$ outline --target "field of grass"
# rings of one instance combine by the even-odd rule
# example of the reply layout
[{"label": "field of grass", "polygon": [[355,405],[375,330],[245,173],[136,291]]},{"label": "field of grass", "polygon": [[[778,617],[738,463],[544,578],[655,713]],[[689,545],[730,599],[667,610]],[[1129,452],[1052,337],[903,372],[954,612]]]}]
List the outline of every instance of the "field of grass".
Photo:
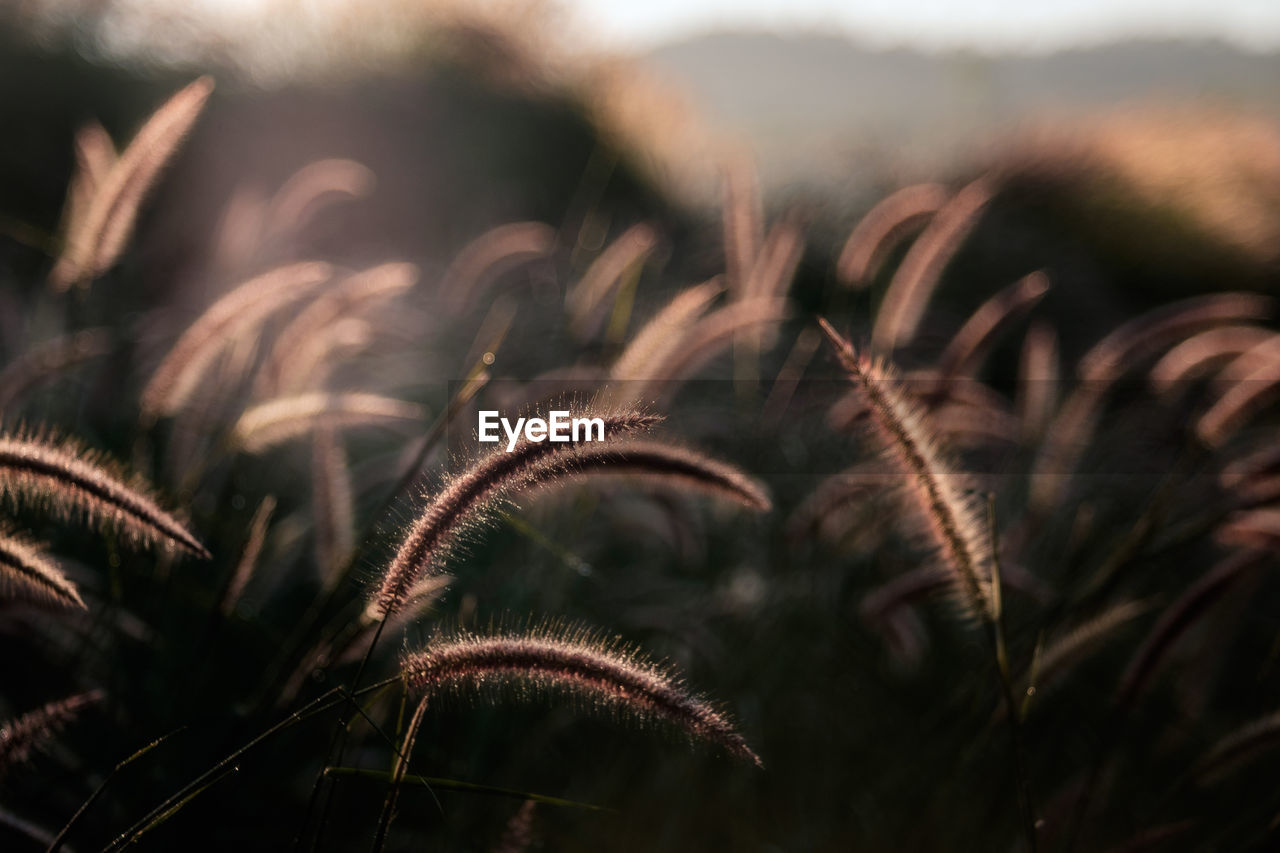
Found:
[{"label": "field of grass", "polygon": [[[0,848],[7,850],[1040,850],[1266,850],[1277,844],[1280,800],[1269,783],[1280,764],[1280,509],[1276,398],[1280,383],[1274,256],[1184,240],[1182,269],[1145,242],[1198,233],[1196,201],[1067,168],[1050,145],[975,173],[887,189],[872,202],[762,199],[749,165],[724,169],[714,210],[682,204],[574,98],[490,88],[454,68],[425,83],[407,78],[265,95],[208,76],[117,78],[25,107],[0,160],[0,493]],[[601,420],[602,440],[479,442],[480,412],[544,418],[554,409]],[[1206,217],[1270,215],[1215,185]],[[31,53],[6,62],[82,79],[84,68]],[[420,96],[447,119],[402,118],[396,110]]]}]

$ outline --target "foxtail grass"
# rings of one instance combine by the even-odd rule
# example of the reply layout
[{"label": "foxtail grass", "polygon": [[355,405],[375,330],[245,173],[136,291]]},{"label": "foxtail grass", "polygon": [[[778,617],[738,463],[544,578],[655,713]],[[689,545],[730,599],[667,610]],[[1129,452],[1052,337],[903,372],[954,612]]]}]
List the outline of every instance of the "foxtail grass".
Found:
[{"label": "foxtail grass", "polygon": [[37,500],[64,516],[81,514],[91,523],[110,523],[128,539],[143,544],[166,543],[195,556],[206,559],[211,555],[179,520],[161,508],[141,481],[127,482],[98,454],[82,450],[66,442],[56,443],[38,438],[18,435],[0,437],[0,488],[13,500]]},{"label": "foxtail grass", "polygon": [[939,551],[942,563],[950,574],[960,610],[974,617],[994,618],[990,572],[991,552],[979,509],[957,483],[957,476],[940,450],[931,428],[926,424],[918,405],[912,403],[898,386],[896,378],[889,370],[858,354],[825,320],[820,322],[840,362],[866,406],[886,454],[906,479],[907,490]]},{"label": "foxtail grass", "polygon": [[437,638],[424,649],[403,659],[402,673],[411,688],[429,697],[452,691],[480,694],[492,688],[515,687],[521,694],[529,689],[568,696],[587,706],[622,712],[643,720],[655,719],[672,725],[693,740],[716,744],[728,753],[758,765],[762,763],[724,714],[684,688],[676,677],[615,639],[607,639],[588,631],[541,628],[525,633],[500,633],[492,635],[465,633]]},{"label": "foxtail grass", "polygon": [[111,341],[109,330],[102,328],[90,328],[55,338],[35,346],[10,362],[0,373],[0,414],[4,413],[40,383],[49,381],[83,362],[106,354],[110,351]]},{"label": "foxtail grass", "polygon": [[682,291],[640,328],[614,362],[610,372],[611,378],[620,382],[625,382],[650,378],[654,365],[662,363],[670,352],[676,348],[711,303],[723,290],[723,286],[717,278]]},{"label": "foxtail grass", "polygon": [[4,598],[28,601],[40,604],[76,609],[87,609],[76,586],[63,573],[49,556],[35,544],[13,533],[0,530],[0,593]]},{"label": "foxtail grass", "polygon": [[258,567],[266,540],[267,531],[278,502],[273,496],[268,495],[259,504],[250,522],[248,536],[242,549],[240,558],[228,581],[218,607],[219,612],[225,617],[233,612],[242,594]]},{"label": "foxtail grass", "polygon": [[[566,474],[571,468],[561,463],[571,463],[577,442],[533,442],[522,438],[509,453],[501,447],[482,458],[438,492],[412,526],[382,577],[375,594],[380,613],[385,617],[398,609],[410,589],[424,574],[440,565],[455,545],[459,534],[482,520],[497,500],[513,491],[548,482]],[[649,428],[658,421],[658,417],[634,410],[589,413],[603,419],[606,442]]]},{"label": "foxtail grass", "polygon": [[723,217],[723,234],[726,280],[729,291],[737,298],[746,298],[749,277],[758,257],[764,239],[763,208],[755,169],[744,157],[729,162],[722,171]]},{"label": "foxtail grass", "polygon": [[468,307],[485,293],[491,284],[504,275],[526,264],[548,257],[555,249],[557,240],[556,231],[551,226],[538,222],[516,222],[494,228],[469,243],[459,252],[442,277],[439,287],[440,296],[446,310],[455,313]]},{"label": "foxtail grass", "polygon": [[358,319],[360,314],[409,290],[418,280],[418,267],[407,263],[386,263],[355,273],[327,289],[285,325],[276,337],[255,382],[254,395],[261,399],[301,390],[298,378],[308,376],[334,347],[341,344],[343,324]]},{"label": "foxtail grass", "polygon": [[1149,377],[1153,390],[1162,395],[1170,394],[1183,384],[1205,374],[1224,362],[1235,358],[1274,337],[1276,333],[1260,326],[1248,325],[1227,325],[1194,334],[1169,350],[1150,370]]},{"label": "foxtail grass", "polygon": [[426,411],[418,405],[373,394],[354,392],[342,393],[311,392],[255,405],[244,412],[232,429],[233,442],[248,453],[261,453],[317,429],[344,429],[367,426],[416,424],[425,420]]},{"label": "foxtail grass", "polygon": [[1259,294],[1231,292],[1190,298],[1155,309],[1114,329],[1086,352],[1079,361],[1077,373],[1081,381],[1092,382],[1113,380],[1136,363],[1183,341],[1190,335],[1218,326],[1265,320],[1274,315],[1276,305],[1273,299]]},{"label": "foxtail grass", "polygon": [[314,549],[316,564],[326,588],[337,583],[355,548],[355,526],[353,488],[345,447],[339,434],[333,428],[323,427],[315,432],[312,443],[312,505],[315,522],[315,536]]},{"label": "foxtail grass", "polygon": [[567,477],[619,476],[645,479],[657,485],[696,490],[738,504],[754,511],[765,512],[771,509],[772,503],[763,486],[732,466],[689,449],[653,441],[632,440],[613,444],[587,444],[575,451],[564,472]]},{"label": "foxtail grass", "polygon": [[141,394],[141,405],[144,419],[150,420],[174,414],[184,407],[207,377],[217,358],[228,347],[255,337],[261,323],[277,311],[312,294],[315,289],[331,278],[333,270],[327,263],[303,262],[279,267],[244,282],[214,302],[180,337],[152,375]]},{"label": "foxtail grass", "polygon": [[85,173],[84,183],[93,185],[91,195],[79,205],[84,209],[83,216],[73,221],[66,235],[65,246],[50,274],[49,281],[55,291],[63,291],[100,275],[115,263],[132,233],[139,208],[160,172],[173,155],[201,112],[214,86],[212,78],[201,77],[177,93],[151,116],[119,157],[104,174],[100,174],[103,149],[85,158],[93,162]]},{"label": "foxtail grass", "polygon": [[98,689],[49,703],[0,725],[0,776],[13,767],[26,761],[80,715],[83,710],[102,701],[104,694]]},{"label": "foxtail grass", "polygon": [[954,336],[938,359],[937,368],[940,382],[945,382],[964,376],[971,376],[1003,332],[1033,308],[1049,290],[1049,281],[1043,272],[1033,272],[991,297],[979,307]]},{"label": "foxtail grass", "polygon": [[631,227],[617,238],[590,264],[576,284],[566,295],[566,306],[569,316],[569,329],[579,339],[586,339],[595,334],[603,317],[607,295],[627,277],[638,273],[658,245],[658,236],[653,226],[641,223]]},{"label": "foxtail grass", "polygon": [[103,185],[118,156],[113,142],[104,127],[98,121],[90,121],[77,132],[75,140],[75,170],[70,181],[61,226],[61,235],[64,241],[81,227],[95,196]]},{"label": "foxtail grass", "polygon": [[889,254],[908,236],[923,226],[947,203],[949,193],[943,185],[928,183],[908,186],[894,192],[879,202],[861,218],[849,235],[838,258],[836,270],[838,280],[846,287],[861,290],[870,285]]},{"label": "foxtail grass", "polygon": [[376,177],[370,169],[359,162],[342,158],[328,158],[314,161],[297,170],[276,192],[264,217],[268,235],[301,230],[325,206],[339,200],[353,200],[369,196],[377,185]]},{"label": "foxtail grass", "polygon": [[1130,709],[1145,691],[1168,658],[1176,644],[1245,573],[1266,563],[1270,556],[1269,550],[1255,549],[1241,549],[1220,561],[1213,569],[1185,590],[1162,614],[1132,658],[1121,679],[1114,697],[1116,707]]},{"label": "foxtail grass", "polygon": [[888,355],[913,338],[943,271],[976,224],[982,212],[996,191],[989,179],[982,178],[964,187],[943,206],[908,251],[890,283],[877,314],[871,337],[871,346],[874,351]]},{"label": "foxtail grass", "polygon": [[1027,332],[1019,359],[1016,406],[1021,435],[1024,441],[1031,441],[1041,436],[1053,416],[1057,404],[1060,375],[1057,334],[1052,327],[1044,323],[1034,323]]}]

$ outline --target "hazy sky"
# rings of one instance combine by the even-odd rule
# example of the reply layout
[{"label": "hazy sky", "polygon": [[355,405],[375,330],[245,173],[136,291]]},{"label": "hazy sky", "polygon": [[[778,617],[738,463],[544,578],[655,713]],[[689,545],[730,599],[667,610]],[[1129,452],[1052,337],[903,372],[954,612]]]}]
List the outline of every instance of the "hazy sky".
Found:
[{"label": "hazy sky", "polygon": [[1017,0],[638,0],[564,0],[590,32],[611,46],[640,47],[709,29],[725,27],[839,29],[878,43],[933,47],[966,47],[1024,50],[1044,50],[1134,36],[1217,36],[1256,50],[1280,47],[1280,0]]}]

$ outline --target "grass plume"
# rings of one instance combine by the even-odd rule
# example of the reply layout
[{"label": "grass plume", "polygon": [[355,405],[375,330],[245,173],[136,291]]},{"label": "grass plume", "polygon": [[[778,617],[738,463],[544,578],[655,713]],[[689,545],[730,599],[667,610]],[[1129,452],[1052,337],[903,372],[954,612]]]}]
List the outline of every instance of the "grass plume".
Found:
[{"label": "grass plume", "polygon": [[612,379],[625,382],[648,378],[654,365],[662,362],[669,353],[678,346],[689,330],[705,312],[710,303],[724,290],[719,279],[713,279],[680,292],[639,329],[614,363],[610,373]]},{"label": "grass plume", "polygon": [[239,559],[228,581],[217,610],[224,616],[229,616],[234,610],[244,590],[258,566],[266,539],[266,534],[277,505],[275,497],[268,494],[259,504],[249,525],[249,533]]},{"label": "grass plume", "polygon": [[235,444],[250,453],[260,453],[319,428],[340,429],[358,426],[389,425],[422,422],[427,412],[418,405],[373,394],[357,392],[340,393],[312,392],[258,404],[244,412],[233,428]]},{"label": "grass plume", "polygon": [[638,477],[683,489],[694,489],[715,497],[722,498],[759,512],[771,510],[772,503],[763,486],[732,466],[689,449],[658,442],[632,440],[616,444],[587,444],[577,449],[566,465],[566,475],[571,476],[617,476]]},{"label": "grass plume", "polygon": [[301,391],[299,378],[309,376],[315,369],[318,361],[334,347],[326,345],[331,338],[342,338],[338,332],[341,324],[354,320],[363,312],[410,289],[418,280],[418,267],[407,263],[386,263],[355,273],[323,292],[284,326],[276,337],[255,382],[255,396],[263,400],[281,393]]},{"label": "grass plume", "polygon": [[455,257],[441,279],[439,290],[446,309],[455,313],[468,307],[494,282],[506,274],[526,264],[548,257],[555,249],[557,238],[555,229],[545,223],[528,221],[507,224],[492,229],[465,246]]},{"label": "grass plume", "polygon": [[[479,460],[435,495],[410,529],[382,578],[375,596],[381,615],[389,615],[403,603],[408,592],[428,570],[439,565],[449,553],[463,529],[480,520],[496,500],[516,490],[549,482],[571,470],[555,462],[572,462],[575,443],[532,442],[522,438],[509,453],[500,447]],[[585,413],[603,419],[606,442],[646,429],[657,422],[658,417],[633,410],[624,409],[619,411]]]},{"label": "grass plume", "polygon": [[[93,185],[92,198],[82,203],[85,213],[69,228],[64,249],[50,273],[50,283],[55,291],[64,291],[74,285],[81,284],[103,273],[116,261],[132,233],[139,208],[156,179],[200,114],[214,86],[212,77],[201,77],[174,95],[149,118],[120,156],[100,178],[85,178]],[[100,164],[89,168],[100,172]],[[92,159],[102,160],[97,153]]]},{"label": "grass plume", "polygon": [[1230,292],[1190,298],[1150,311],[1116,328],[1097,343],[1079,360],[1077,373],[1082,382],[1112,381],[1135,362],[1182,341],[1188,336],[1204,330],[1228,324],[1266,320],[1275,313],[1274,299],[1259,294]]},{"label": "grass plume", "polygon": [[642,719],[659,719],[676,727],[694,740],[716,744],[732,755],[761,766],[761,762],[726,717],[703,699],[687,691],[676,677],[616,640],[607,640],[583,629],[567,631],[544,627],[527,633],[486,635],[467,633],[438,638],[425,649],[406,657],[401,671],[411,687],[430,697],[449,690],[475,692],[491,687],[510,686],[568,695],[590,705],[624,712]]},{"label": "grass plume", "polygon": [[1213,569],[1192,585],[1165,610],[1131,660],[1121,679],[1115,698],[1116,706],[1129,709],[1150,683],[1179,639],[1247,572],[1265,563],[1271,557],[1268,550],[1248,549],[1237,551],[1221,561]]},{"label": "grass plume", "polygon": [[921,227],[946,204],[949,193],[941,184],[926,183],[908,186],[898,190],[880,201],[865,214],[854,227],[841,250],[836,266],[837,278],[845,287],[861,290],[869,286],[889,254],[902,240]]},{"label": "grass plume", "polygon": [[180,521],[160,507],[141,481],[127,482],[96,454],[81,450],[68,443],[58,444],[32,437],[0,436],[0,487],[13,499],[39,499],[63,514],[82,513],[91,523],[110,522],[126,537],[145,544],[163,542],[206,560],[211,555]]},{"label": "grass plume", "polygon": [[0,373],[0,413],[3,413],[39,384],[53,379],[68,370],[88,360],[107,354],[111,346],[111,335],[106,328],[91,328],[57,337],[37,345],[13,360]]},{"label": "grass plume", "polygon": [[1041,272],[1033,272],[993,296],[980,306],[951,340],[939,358],[937,369],[940,375],[940,382],[946,382],[958,377],[972,375],[1005,329],[1030,311],[1049,290],[1049,279]]},{"label": "grass plume", "polygon": [[1275,332],[1259,326],[1247,325],[1228,325],[1207,330],[1191,336],[1172,348],[1154,365],[1149,374],[1151,385],[1158,394],[1169,394],[1182,383],[1196,378],[1224,361],[1232,359],[1275,337]]},{"label": "grass plume", "polygon": [[317,262],[302,262],[276,268],[244,282],[217,300],[183,333],[155,371],[142,391],[141,404],[144,418],[151,419],[174,414],[185,406],[224,349],[254,335],[259,325],[275,312],[311,294],[314,289],[332,277],[332,269],[328,264]]},{"label": "grass plume", "polygon": [[69,724],[77,718],[82,710],[101,701],[104,695],[99,689],[49,703],[0,725],[0,775],[13,766],[29,760],[33,753],[40,749]]},{"label": "grass plume", "polygon": [[912,338],[945,268],[976,224],[983,210],[994,195],[995,189],[988,179],[983,178],[973,182],[963,188],[941,208],[907,253],[889,285],[876,317],[870,344],[876,352],[888,354]]},{"label": "grass plume", "polygon": [[566,295],[566,304],[569,314],[569,328],[578,339],[587,339],[596,332],[604,312],[605,300],[612,289],[630,275],[638,274],[658,245],[658,235],[652,225],[641,223],[631,227],[618,237],[595,258],[576,284]]},{"label": "grass plume", "polygon": [[34,544],[14,534],[0,531],[0,584],[6,598],[14,598],[75,609],[87,609],[76,587],[44,552]]},{"label": "grass plume", "polygon": [[978,509],[962,490],[916,405],[912,404],[898,387],[895,378],[884,368],[861,356],[824,320],[819,322],[835,350],[840,363],[866,404],[871,418],[888,454],[908,481],[908,491],[922,516],[951,576],[959,604],[966,613],[991,619],[995,614],[990,588],[990,545]]},{"label": "grass plume", "polygon": [[353,489],[346,451],[340,435],[332,428],[324,427],[315,431],[312,446],[312,506],[315,523],[315,555],[317,567],[326,588],[337,582],[355,548],[355,526]]}]

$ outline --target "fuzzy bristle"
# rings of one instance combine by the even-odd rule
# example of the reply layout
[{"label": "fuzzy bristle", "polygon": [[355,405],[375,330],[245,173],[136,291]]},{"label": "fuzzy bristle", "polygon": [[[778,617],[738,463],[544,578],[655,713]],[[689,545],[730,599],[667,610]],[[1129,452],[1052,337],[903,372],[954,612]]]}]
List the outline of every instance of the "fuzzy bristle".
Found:
[{"label": "fuzzy bristle", "polygon": [[474,691],[491,686],[510,686],[565,693],[589,703],[634,714],[643,719],[657,718],[670,723],[694,739],[716,743],[733,755],[761,765],[759,757],[750,749],[725,716],[701,698],[688,692],[671,674],[615,640],[604,640],[587,632],[541,629],[523,634],[480,635],[468,633],[438,638],[424,650],[406,657],[401,670],[411,687],[430,696],[448,690]]},{"label": "fuzzy bristle", "polygon": [[65,443],[58,444],[34,438],[8,436],[0,438],[0,487],[12,499],[39,499],[63,514],[82,513],[91,522],[111,522],[127,537],[143,543],[166,542],[205,560],[211,555],[180,521],[160,507],[142,483],[128,484],[95,456]]},{"label": "fuzzy bristle", "polygon": [[825,320],[820,320],[822,327],[836,351],[841,364],[864,401],[889,458],[899,467],[909,486],[908,490],[940,552],[942,562],[951,573],[962,609],[969,614],[990,618],[994,615],[990,584],[991,561],[990,542],[976,508],[939,448],[920,408],[908,400],[890,371],[859,355]]},{"label": "fuzzy bristle", "polygon": [[52,560],[35,545],[15,535],[0,531],[0,583],[4,588],[4,597],[13,597],[40,603],[49,603],[77,609],[87,609],[76,587],[61,571]]},{"label": "fuzzy bristle", "polygon": [[733,501],[755,511],[766,512],[773,506],[763,486],[732,466],[688,449],[651,441],[630,441],[614,445],[583,445],[564,464],[565,474],[571,477],[618,476],[639,477],[680,488],[692,488],[713,496]]},{"label": "fuzzy bristle", "polygon": [[895,348],[909,341],[914,335],[943,271],[976,224],[982,212],[995,193],[995,188],[989,179],[981,178],[966,186],[940,208],[925,230],[912,245],[895,274],[883,298],[872,333],[872,347],[877,353],[891,354]]},{"label": "fuzzy bristle", "polygon": [[421,422],[425,417],[426,411],[418,405],[373,394],[355,392],[349,393],[313,392],[271,401],[252,407],[243,414],[233,429],[236,445],[251,453],[259,453],[318,428],[341,429],[359,426],[391,425]]},{"label": "fuzzy bristle", "polygon": [[180,337],[153,374],[141,393],[141,405],[144,416],[151,419],[174,414],[184,407],[224,350],[256,335],[259,325],[275,312],[296,301],[303,299],[332,276],[332,267],[322,262],[303,262],[279,267],[242,283],[214,302]]},{"label": "fuzzy bristle", "polygon": [[674,296],[670,302],[637,331],[628,345],[614,362],[610,375],[615,381],[626,382],[650,378],[655,365],[660,364],[670,352],[679,345],[690,328],[704,313],[707,307],[724,289],[720,280],[713,279],[687,289]]},{"label": "fuzzy bristle", "polygon": [[607,296],[631,273],[639,270],[658,245],[658,237],[654,227],[641,223],[631,227],[611,243],[587,268],[577,283],[566,295],[566,305],[569,315],[569,327],[577,338],[586,339],[595,333],[604,315]]},{"label": "fuzzy bristle", "polygon": [[[513,491],[553,480],[565,473],[565,467],[554,465],[554,459],[570,459],[578,442],[532,442],[522,438],[509,453],[501,447],[482,458],[464,473],[447,484],[432,500],[412,527],[383,576],[376,595],[380,612],[387,616],[401,605],[407,592],[422,575],[448,555],[459,534],[468,524],[479,521],[494,501]],[[606,442],[649,428],[660,419],[656,416],[634,410],[586,414],[602,418]]]},{"label": "fuzzy bristle", "polygon": [[91,154],[93,178],[85,171],[86,182],[92,185],[92,196],[78,203],[83,212],[69,226],[64,249],[50,274],[50,285],[59,292],[104,273],[118,258],[133,230],[139,208],[156,179],[200,114],[215,85],[210,77],[201,77],[178,92],[152,115],[120,156],[102,174],[102,151]]},{"label": "fuzzy bristle", "polygon": [[15,765],[26,761],[67,725],[75,719],[83,709],[101,701],[104,694],[99,689],[47,704],[0,725],[0,774]]},{"label": "fuzzy bristle", "polygon": [[947,189],[940,184],[918,184],[902,188],[877,203],[855,226],[845,243],[837,262],[837,279],[847,287],[860,290],[869,286],[885,259],[899,243],[915,230],[921,227],[948,201]]}]

